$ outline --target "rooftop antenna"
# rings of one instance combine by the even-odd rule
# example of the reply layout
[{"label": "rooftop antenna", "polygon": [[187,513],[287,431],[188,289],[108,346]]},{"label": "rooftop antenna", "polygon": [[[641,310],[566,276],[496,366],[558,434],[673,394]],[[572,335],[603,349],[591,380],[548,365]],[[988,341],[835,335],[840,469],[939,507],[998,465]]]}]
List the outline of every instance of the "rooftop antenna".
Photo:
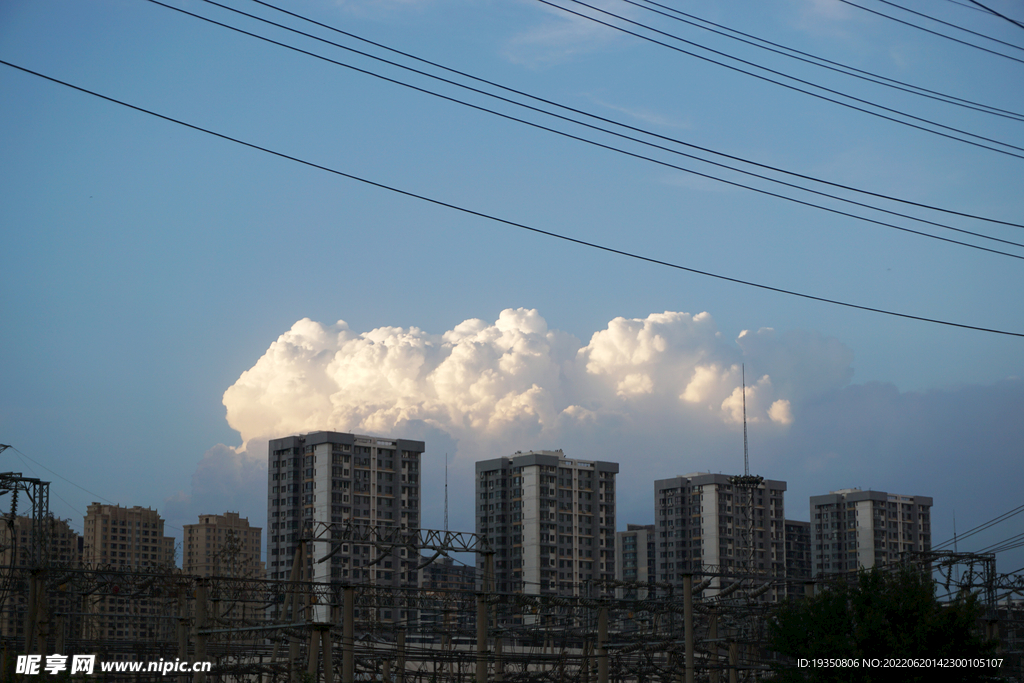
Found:
[{"label": "rooftop antenna", "polygon": [[741,567],[744,572],[753,572],[754,549],[753,535],[754,525],[754,493],[763,483],[763,477],[750,475],[748,449],[745,401],[745,364],[741,364],[742,390],[743,430],[744,465],[744,475],[730,477],[730,483],[738,490],[743,492],[744,500],[738,501],[744,504],[737,509],[745,509],[746,518],[744,528],[742,527],[740,542],[746,551],[745,557],[737,553]]},{"label": "rooftop antenna", "polygon": [[953,525],[954,539],[953,537],[954,545],[954,553],[958,552],[957,543],[957,537],[955,517],[955,507],[953,513]]},{"label": "rooftop antenna", "polygon": [[747,437],[747,429],[745,405],[745,363],[741,367],[742,391],[743,425],[744,464],[744,476],[749,477],[749,463]]},{"label": "rooftop antenna", "polygon": [[444,505],[444,529],[446,533],[449,529],[448,504],[448,455],[446,451],[445,474]]},{"label": "rooftop antenna", "polygon": [[[958,553],[957,536],[955,516],[955,507],[953,510],[953,531],[954,553]],[[960,569],[959,565],[957,565],[957,572],[958,576],[957,579],[959,582]]]}]

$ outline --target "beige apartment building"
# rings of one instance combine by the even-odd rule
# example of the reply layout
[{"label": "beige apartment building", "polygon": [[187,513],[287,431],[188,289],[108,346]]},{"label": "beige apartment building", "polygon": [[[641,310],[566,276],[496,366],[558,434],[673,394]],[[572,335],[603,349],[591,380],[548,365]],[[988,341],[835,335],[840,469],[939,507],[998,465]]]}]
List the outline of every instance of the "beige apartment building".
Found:
[{"label": "beige apartment building", "polygon": [[[131,508],[92,502],[88,507],[84,525],[83,562],[87,567],[100,568],[106,567],[124,571],[155,571],[175,567],[175,538],[164,536],[164,521],[156,510],[135,506]],[[174,625],[172,620],[160,618],[170,609],[169,604],[158,604],[150,600],[138,599],[116,595],[95,595],[86,597],[82,606],[83,611],[97,615],[86,621],[86,637],[108,640],[158,640],[172,637]]]},{"label": "beige apartment building", "polygon": [[95,503],[88,505],[84,526],[83,562],[89,566],[108,566],[119,569],[139,569],[175,566],[175,538],[164,536],[164,521],[156,510],[135,506],[131,508]]},{"label": "beige apartment building", "polygon": [[[33,527],[32,517],[20,516],[0,524],[0,576],[6,582],[8,571],[29,569],[32,555],[31,550]],[[72,530],[67,521],[51,518],[44,525],[44,537],[42,541],[47,550],[45,562],[51,566],[75,566],[81,563],[81,536]],[[8,589],[0,594],[0,637],[23,637],[28,607],[28,597],[27,590]],[[51,591],[48,595],[50,612],[68,611],[70,607],[65,596]]]},{"label": "beige apartment building", "polygon": [[184,573],[200,576],[253,577],[264,578],[264,564],[261,560],[262,528],[250,526],[248,518],[241,518],[237,512],[226,512],[222,515],[200,515],[198,524],[184,525],[183,568]]}]

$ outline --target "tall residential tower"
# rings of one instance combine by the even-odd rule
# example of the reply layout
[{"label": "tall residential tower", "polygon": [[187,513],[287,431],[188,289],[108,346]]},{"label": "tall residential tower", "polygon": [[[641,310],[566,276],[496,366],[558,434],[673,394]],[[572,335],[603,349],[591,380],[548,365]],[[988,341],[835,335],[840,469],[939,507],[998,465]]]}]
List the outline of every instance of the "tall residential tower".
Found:
[{"label": "tall residential tower", "polygon": [[[615,480],[619,467],[617,463],[571,459],[558,450],[521,453],[476,463],[476,533],[486,536],[495,551],[495,590],[551,595],[582,595],[585,580],[614,580],[615,550]],[[483,573],[482,560],[478,560],[478,577]]]},{"label": "tall residential tower", "polygon": [[[747,479],[718,474],[694,473],[655,481],[655,512],[658,540],[657,580],[681,586],[683,573],[697,571],[706,566],[727,574],[754,574],[780,578],[785,576],[784,497],[787,486],[784,481],[762,480],[755,489],[738,486],[736,480]],[[724,588],[733,580],[715,578],[710,590]],[[784,590],[773,591],[765,597],[776,600],[785,597]]]},{"label": "tall residential tower", "polygon": [[[312,525],[349,522],[362,526],[420,528],[420,459],[424,449],[424,442],[320,431],[308,434],[274,439],[269,442],[267,575],[271,579],[288,579],[305,523]],[[336,553],[329,543],[314,543],[308,563],[315,581],[338,581],[396,586],[417,586],[418,557],[405,549],[394,549],[380,556],[377,548],[369,544],[343,543]],[[329,554],[329,561],[318,562]]]},{"label": "tall residential tower", "polygon": [[931,549],[930,509],[934,499],[923,496],[909,496],[852,488],[810,497],[812,545],[812,576],[819,576],[854,571],[897,560],[901,553],[912,551],[927,551]]}]

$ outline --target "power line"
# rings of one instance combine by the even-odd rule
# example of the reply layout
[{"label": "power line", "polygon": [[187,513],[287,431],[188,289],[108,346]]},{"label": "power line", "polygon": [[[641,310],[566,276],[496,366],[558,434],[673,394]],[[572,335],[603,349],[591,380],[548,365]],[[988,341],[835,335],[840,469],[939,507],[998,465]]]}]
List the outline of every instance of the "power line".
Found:
[{"label": "power line", "polygon": [[[367,75],[426,94],[591,145],[670,168],[802,205],[920,236],[1013,258],[1024,260],[1023,256],[943,237],[828,207],[708,174],[609,145],[474,104],[401,81],[235,27],[164,3],[159,0],[148,0],[152,3],[236,32]],[[681,156],[785,186],[850,204],[985,239],[1024,248],[1023,244],[947,225],[834,195],[706,159],[522,103],[341,45],[219,4],[211,0],[203,0],[208,3],[370,58],[397,67],[520,107]]]},{"label": "power line", "polygon": [[[118,505],[117,503],[105,497],[95,493],[64,477],[48,467],[28,456],[17,448],[10,446],[11,449],[24,458],[44,469],[54,476],[91,495],[112,505]],[[85,514],[80,511],[63,498],[54,492],[54,495],[66,504],[71,509],[85,516]],[[165,526],[179,530],[183,530],[179,527],[168,524],[165,521]],[[0,63],[20,69],[22,68],[0,60]],[[32,72],[24,69],[21,70],[25,71]],[[42,78],[49,78],[44,76]]]},{"label": "power line", "polygon": [[[548,0],[536,0],[541,3],[579,17],[673,50],[776,85],[877,117],[967,144],[1014,157],[1024,159],[1024,155],[963,138],[906,121],[816,93],[697,54],[681,48],[557,4]],[[701,45],[674,35],[593,6],[579,0],[567,0],[573,3],[678,41],[794,81],[889,112],[944,129],[1020,151],[1024,148],[952,127],[890,108],[765,67]]]},{"label": "power line", "polygon": [[1002,14],[988,7],[977,0],[969,0],[975,5],[985,11],[1001,18],[1019,27],[1024,28],[1024,24]]},{"label": "power line", "polygon": [[117,504],[106,498],[88,490],[76,483],[64,477],[46,466],[31,458],[16,448],[12,447],[12,449],[25,458],[51,473],[51,474],[85,492],[93,496],[112,504]]},{"label": "power line", "polygon": [[1018,548],[1024,545],[1024,532],[1006,539],[1004,539],[979,550],[978,553],[990,553],[995,554]]},{"label": "power line", "polygon": [[957,535],[956,537],[933,546],[931,550],[938,550],[951,545],[955,542],[959,542],[991,527],[1024,512],[1024,504],[1013,509],[975,527],[962,534]]},{"label": "power line", "polygon": [[1018,50],[1024,50],[1022,47],[963,27],[932,16],[903,6],[889,0],[877,0],[882,3],[921,17],[965,32],[980,37],[987,39]]},{"label": "power line", "polygon": [[[645,0],[645,6],[633,0],[622,0],[626,3],[682,23],[777,54],[890,88],[953,105],[1018,121],[1024,121],[1024,115],[921,87],[821,57],[716,23],[651,0]],[[649,6],[657,7],[665,11],[664,13]]]},{"label": "power line", "polygon": [[979,12],[991,14],[995,14],[991,10],[962,2],[958,0],[946,0],[947,2]]},{"label": "power line", "polygon": [[750,287],[848,308],[940,325],[1014,337],[1024,338],[1024,333],[977,326],[903,313],[826,298],[735,278],[693,268],[545,230],[502,218],[364,178],[277,151],[137,106],[116,99],[0,59],[0,64],[144,114],[284,159],[408,197],[463,213],[574,244],[652,264]]},{"label": "power line", "polygon": [[865,11],[891,20],[896,22],[957,43],[1012,60],[1017,62],[1024,63],[1024,60],[966,41],[918,25],[892,16],[876,10],[871,9],[855,3],[850,0],[838,0],[850,6],[856,7]]},{"label": "power line", "polygon": [[[521,91],[417,56],[362,37],[265,2],[261,0],[251,0],[255,3],[359,41],[422,63],[523,97],[626,129],[724,158],[821,184],[895,202],[991,223],[1024,228],[1024,224],[984,217],[934,206],[826,180],[714,150],[595,114]],[[203,0],[208,3],[231,11],[363,56],[509,103],[553,116],[582,125],[587,125],[573,119],[567,118],[446,79],[321,38],[218,3],[213,0]],[[637,142],[675,153],[679,152],[630,137],[626,138]],[[610,134],[622,136],[606,129],[595,128]],[[714,163],[698,157],[692,157],[708,163]],[[922,220],[900,214],[895,214],[915,220]],[[178,9],[167,5],[162,5],[171,9]]]}]

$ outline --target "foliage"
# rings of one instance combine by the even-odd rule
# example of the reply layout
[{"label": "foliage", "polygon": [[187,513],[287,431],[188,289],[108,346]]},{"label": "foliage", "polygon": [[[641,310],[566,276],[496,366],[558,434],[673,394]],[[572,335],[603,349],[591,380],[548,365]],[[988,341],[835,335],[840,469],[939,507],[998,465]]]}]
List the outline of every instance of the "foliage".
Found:
[{"label": "foliage", "polygon": [[787,602],[780,607],[770,625],[770,649],[782,656],[785,663],[777,665],[775,681],[970,681],[993,680],[999,670],[988,668],[906,668],[890,669],[859,666],[798,666],[799,660],[831,659],[862,664],[865,659],[975,658],[988,657],[995,653],[996,642],[984,640],[979,634],[979,622],[983,609],[975,596],[968,595],[946,603],[937,602],[934,595],[934,583],[928,575],[914,568],[904,567],[890,571],[876,569],[861,571],[854,581],[841,580],[803,600]]}]

